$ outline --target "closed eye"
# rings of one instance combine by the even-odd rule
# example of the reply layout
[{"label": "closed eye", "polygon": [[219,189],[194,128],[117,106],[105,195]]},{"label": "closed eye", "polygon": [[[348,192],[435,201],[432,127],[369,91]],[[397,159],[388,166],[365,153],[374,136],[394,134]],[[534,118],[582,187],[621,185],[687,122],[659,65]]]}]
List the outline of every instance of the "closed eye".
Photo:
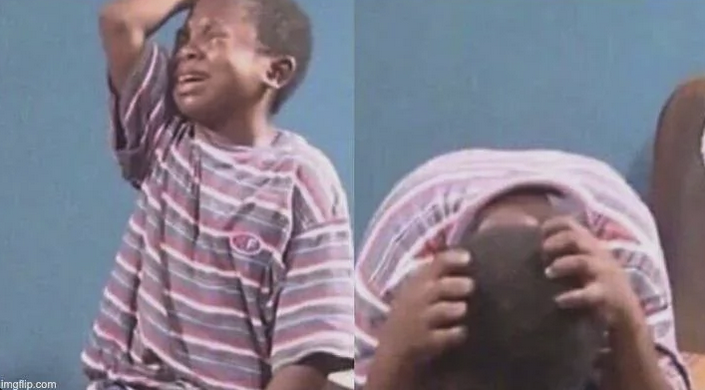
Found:
[{"label": "closed eye", "polygon": [[182,27],[177,30],[176,34],[175,45],[177,49],[187,43],[190,35],[187,29],[183,27]]},{"label": "closed eye", "polygon": [[202,33],[204,40],[208,42],[212,41],[223,40],[228,38],[228,34],[224,30],[220,28],[210,26],[205,29]]}]

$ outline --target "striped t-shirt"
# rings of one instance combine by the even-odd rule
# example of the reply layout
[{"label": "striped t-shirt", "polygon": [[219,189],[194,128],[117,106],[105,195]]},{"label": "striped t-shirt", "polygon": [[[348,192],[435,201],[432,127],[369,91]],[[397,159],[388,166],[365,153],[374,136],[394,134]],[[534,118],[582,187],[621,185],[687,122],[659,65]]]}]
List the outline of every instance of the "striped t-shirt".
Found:
[{"label": "striped t-shirt", "polygon": [[689,380],[676,346],[670,288],[654,221],[648,209],[620,175],[607,165],[591,158],[555,151],[539,150],[519,151],[477,150],[453,152],[436,158],[418,168],[398,183],[373,216],[358,254],[355,271],[356,295],[355,305],[356,339],[355,365],[356,389],[363,386],[378,343],[377,336],[386,319],[397,287],[418,263],[414,259],[451,247],[457,228],[471,224],[476,211],[497,196],[518,187],[537,186],[553,188],[564,194],[567,202],[577,206],[580,219],[597,237],[606,243],[627,274],[646,314],[660,358],[660,365],[673,390],[687,389]]},{"label": "striped t-shirt", "polygon": [[170,99],[169,56],[165,50],[152,43],[144,51],[124,89],[114,96],[112,118],[114,150],[125,179],[141,190],[103,296],[82,361],[92,389],[103,389],[116,382],[130,389],[179,388],[261,390],[277,370],[313,354],[326,354],[351,367],[354,346],[352,237],[346,197],[333,165],[321,152],[293,133],[281,130],[271,146],[258,148],[214,144],[204,138],[189,121],[179,115]]}]

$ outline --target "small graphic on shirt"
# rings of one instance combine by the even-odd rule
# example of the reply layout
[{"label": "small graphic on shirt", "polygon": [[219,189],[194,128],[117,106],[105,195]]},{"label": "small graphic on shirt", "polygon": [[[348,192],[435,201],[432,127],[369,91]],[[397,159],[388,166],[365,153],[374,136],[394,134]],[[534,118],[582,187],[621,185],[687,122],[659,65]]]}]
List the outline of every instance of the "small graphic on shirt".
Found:
[{"label": "small graphic on shirt", "polygon": [[232,246],[235,251],[243,255],[252,256],[257,254],[261,251],[262,247],[262,243],[260,239],[256,236],[252,234],[248,233],[241,233],[234,235],[231,239]]}]

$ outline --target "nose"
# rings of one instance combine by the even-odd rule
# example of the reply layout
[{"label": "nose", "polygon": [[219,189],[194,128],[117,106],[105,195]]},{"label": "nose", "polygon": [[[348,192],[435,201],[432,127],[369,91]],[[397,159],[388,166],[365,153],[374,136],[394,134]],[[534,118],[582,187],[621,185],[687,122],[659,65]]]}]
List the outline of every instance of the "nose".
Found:
[{"label": "nose", "polygon": [[192,41],[182,44],[177,50],[176,57],[179,61],[200,59],[203,55],[203,51]]}]

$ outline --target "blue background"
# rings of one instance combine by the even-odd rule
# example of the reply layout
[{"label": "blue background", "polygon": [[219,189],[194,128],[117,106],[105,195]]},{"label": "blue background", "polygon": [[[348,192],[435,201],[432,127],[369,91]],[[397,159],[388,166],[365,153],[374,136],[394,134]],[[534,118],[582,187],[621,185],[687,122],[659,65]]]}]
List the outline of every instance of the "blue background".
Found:
[{"label": "blue background", "polygon": [[[79,361],[80,352],[87,336],[124,227],[131,211],[135,193],[121,181],[109,149],[104,61],[97,34],[97,17],[102,1],[0,0],[0,214],[0,380],[56,381],[59,389],[80,389],[83,383]],[[277,121],[283,126],[300,131],[329,155],[338,169],[348,191],[352,195],[354,94],[353,0],[302,0],[302,4],[312,16],[316,41],[315,58],[308,78]],[[172,42],[173,22],[160,37],[166,43]]]},{"label": "blue background", "polygon": [[372,213],[396,181],[420,163],[440,153],[466,147],[550,147],[583,153],[604,159],[624,173],[639,191],[648,183],[649,157],[659,111],[675,85],[705,69],[705,3],[701,1],[520,0],[490,1],[447,0],[430,2],[425,0],[356,0],[355,180],[356,216],[356,236],[359,240]]}]

